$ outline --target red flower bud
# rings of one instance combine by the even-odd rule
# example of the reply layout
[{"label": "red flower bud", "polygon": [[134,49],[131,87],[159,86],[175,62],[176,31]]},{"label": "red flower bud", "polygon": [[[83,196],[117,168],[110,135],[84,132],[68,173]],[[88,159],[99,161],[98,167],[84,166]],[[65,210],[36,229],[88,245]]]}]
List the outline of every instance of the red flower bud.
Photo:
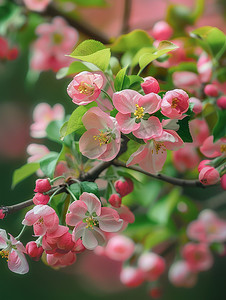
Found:
[{"label": "red flower bud", "polygon": [[150,295],[153,299],[157,299],[161,297],[162,296],[162,292],[160,288],[156,287],[154,289],[153,287],[150,291]]},{"label": "red flower bud", "polygon": [[117,194],[112,194],[109,199],[109,203],[114,207],[118,208],[121,207],[121,203],[122,201],[121,197]]},{"label": "red flower bud", "polygon": [[44,193],[50,190],[51,189],[51,185],[48,179],[37,179],[36,181],[36,185],[34,191],[40,193]]},{"label": "red flower bud", "polygon": [[213,167],[207,166],[203,168],[202,168],[199,174],[199,180],[202,184],[207,185],[211,185],[215,184],[220,181],[220,177],[219,172]]},{"label": "red flower bud", "polygon": [[148,94],[152,92],[157,94],[158,93],[160,89],[158,81],[153,77],[149,76],[145,78],[144,77],[144,81],[145,82],[141,83],[141,86],[145,94]]},{"label": "red flower bud", "polygon": [[127,195],[133,191],[133,183],[131,179],[127,178],[126,179],[124,182],[120,180],[116,181],[115,184],[115,188],[117,192],[118,193],[123,197]]},{"label": "red flower bud", "polygon": [[44,195],[41,193],[36,193],[34,197],[33,196],[33,201],[35,205],[46,205],[49,201],[50,198],[49,195]]},{"label": "red flower bud", "polygon": [[198,168],[198,172],[200,173],[203,168],[209,165],[207,164],[212,161],[210,160],[203,160],[199,163]]},{"label": "red flower bud", "polygon": [[226,174],[224,174],[221,178],[221,186],[225,191],[226,189]]},{"label": "red flower bud", "polygon": [[226,109],[226,96],[220,96],[222,97],[218,98],[217,102],[216,102],[218,107],[222,109]]},{"label": "red flower bud", "polygon": [[11,60],[15,60],[18,56],[19,51],[17,47],[14,47],[8,51],[7,55],[7,59],[11,61]]},{"label": "red flower bud", "polygon": [[216,85],[212,84],[207,84],[204,89],[204,93],[208,96],[213,97],[217,97],[218,95],[218,89]]},{"label": "red flower bud", "polygon": [[0,219],[4,219],[5,215],[3,212],[3,209],[0,209]]},{"label": "red flower bud", "polygon": [[43,251],[44,251],[42,247],[43,246],[38,247],[35,241],[30,241],[32,242],[28,242],[26,246],[26,250],[28,255],[35,260],[38,261],[42,255]]}]

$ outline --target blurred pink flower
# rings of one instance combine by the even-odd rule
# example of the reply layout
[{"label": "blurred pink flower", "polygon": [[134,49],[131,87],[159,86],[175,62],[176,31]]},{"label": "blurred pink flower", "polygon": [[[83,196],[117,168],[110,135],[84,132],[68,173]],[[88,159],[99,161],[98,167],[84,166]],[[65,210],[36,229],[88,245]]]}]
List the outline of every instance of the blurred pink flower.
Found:
[{"label": "blurred pink flower", "polygon": [[36,32],[39,36],[37,40],[34,43],[32,48],[33,52],[31,60],[31,68],[35,70],[43,71],[51,69],[56,72],[61,68],[68,66],[72,59],[64,55],[70,54],[78,40],[78,32],[72,27],[68,26],[66,22],[63,18],[59,17],[55,17],[52,22],[52,24],[45,23],[38,26]]},{"label": "blurred pink flower", "polygon": [[51,1],[52,0],[23,0],[27,8],[31,10],[40,12],[45,10],[45,9]]},{"label": "blurred pink flower", "polygon": [[144,275],[142,271],[142,270],[139,269],[131,266],[126,266],[128,267],[125,267],[121,270],[120,277],[121,282],[128,287],[136,287],[142,284],[144,280]]},{"label": "blurred pink flower", "polygon": [[173,163],[175,167],[179,172],[183,173],[189,170],[196,168],[200,160],[199,156],[195,148],[192,144],[184,144],[186,145],[182,148],[172,153],[173,155]]},{"label": "blurred pink flower", "polygon": [[31,136],[35,138],[41,138],[46,136],[46,131],[45,131],[49,123],[54,120],[63,120],[64,116],[64,109],[62,105],[60,104],[55,104],[52,109],[48,103],[39,103],[35,108],[33,112],[33,117],[34,123],[30,125],[32,126],[30,128],[31,132]]},{"label": "blurred pink flower", "polygon": [[204,52],[200,55],[200,56],[197,63],[197,67],[199,75],[201,82],[205,82],[203,83],[210,81],[212,74],[212,62],[209,56]]},{"label": "blurred pink flower", "polygon": [[29,267],[25,257],[24,254],[25,252],[26,254],[26,250],[20,241],[17,241],[13,236],[9,234],[10,235],[10,239],[8,239],[6,231],[4,229],[0,229],[0,249],[2,249],[0,252],[0,256],[2,256],[2,258],[6,258],[8,262],[8,266],[11,271],[15,273],[21,274],[25,274],[29,271]]},{"label": "blurred pink flower", "polygon": [[151,252],[146,252],[148,253],[144,253],[139,257],[138,262],[138,267],[143,271],[145,279],[149,281],[153,281],[158,280],[158,278],[162,275],[165,270],[166,266],[165,267],[165,262],[164,258],[155,253]]},{"label": "blurred pink flower", "polygon": [[173,33],[173,30],[167,22],[163,21],[158,21],[160,22],[156,22],[153,27],[151,32],[153,36],[156,40],[160,40],[161,41],[170,39]]},{"label": "blurred pink flower", "polygon": [[187,262],[185,261],[178,261],[174,263],[173,263],[170,268],[169,271],[169,279],[171,283],[178,287],[185,287],[189,288],[194,286],[196,284],[197,280],[197,274],[191,271]]},{"label": "blurred pink flower", "polygon": [[106,255],[110,258],[117,261],[124,261],[130,258],[132,255],[135,249],[135,245],[133,241],[133,240],[128,237],[121,235],[115,235],[109,239],[107,244],[105,248],[105,255]]},{"label": "blurred pink flower", "polygon": [[27,158],[28,163],[35,162],[39,161],[39,160],[50,152],[48,148],[44,145],[42,145],[33,143],[29,145],[28,145],[27,149],[27,153],[31,156]]},{"label": "blurred pink flower", "polygon": [[202,154],[206,156],[206,157],[213,158],[226,154],[226,138],[222,138],[215,142],[213,142],[213,136],[209,136],[203,143],[203,144],[200,148],[200,152],[201,150]]}]

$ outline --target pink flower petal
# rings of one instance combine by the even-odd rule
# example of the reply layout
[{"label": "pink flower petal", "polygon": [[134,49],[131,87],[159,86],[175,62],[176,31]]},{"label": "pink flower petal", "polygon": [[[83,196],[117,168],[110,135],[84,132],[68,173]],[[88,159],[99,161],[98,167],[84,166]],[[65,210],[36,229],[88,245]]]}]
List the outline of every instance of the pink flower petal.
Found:
[{"label": "pink flower petal", "polygon": [[141,119],[140,127],[132,133],[138,138],[143,139],[147,139],[154,138],[161,135],[163,130],[162,127],[162,126],[158,118],[153,116],[146,120]]},{"label": "pink flower petal", "polygon": [[80,195],[80,200],[84,202],[87,206],[88,210],[90,214],[94,213],[94,212],[99,216],[101,212],[101,203],[99,199],[95,195],[91,193],[83,192],[81,196]]},{"label": "pink flower petal", "polygon": [[24,274],[28,272],[29,271],[29,267],[25,257],[24,254],[18,251],[15,251],[13,248],[9,255],[8,266],[11,271],[18,274]]},{"label": "pink flower petal", "polygon": [[145,109],[144,112],[147,113],[151,114],[159,110],[161,106],[161,97],[158,95],[154,93],[150,93],[146,95],[141,97],[138,102],[138,104],[139,106],[144,108]]},{"label": "pink flower petal", "polygon": [[114,93],[113,96],[113,103],[115,107],[119,112],[123,114],[134,113],[136,109],[136,104],[138,104],[138,99],[143,96],[138,93],[138,92],[131,90],[130,90],[127,89],[122,91]]},{"label": "pink flower petal", "polygon": [[116,119],[120,129],[124,134],[127,134],[139,128],[140,126],[140,124],[138,124],[135,122],[136,118],[131,118],[131,114],[123,114],[119,112],[116,116]]},{"label": "pink flower petal", "polygon": [[99,225],[100,229],[107,232],[116,232],[120,230],[123,224],[123,220],[119,219],[119,215],[118,214],[114,209],[107,207],[103,207],[101,211],[101,214],[99,218],[98,217]]}]

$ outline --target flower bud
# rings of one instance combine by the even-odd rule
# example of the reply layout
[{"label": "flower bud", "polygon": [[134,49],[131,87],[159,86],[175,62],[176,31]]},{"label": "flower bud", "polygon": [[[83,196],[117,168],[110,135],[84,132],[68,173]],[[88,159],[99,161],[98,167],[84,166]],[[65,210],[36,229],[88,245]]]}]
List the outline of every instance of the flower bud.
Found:
[{"label": "flower bud", "polygon": [[35,205],[46,205],[49,201],[50,198],[49,195],[44,195],[41,193],[36,193],[34,197],[33,196],[33,201]]},{"label": "flower bud", "polygon": [[187,288],[191,287],[195,285],[197,281],[197,274],[191,271],[186,261],[177,261],[177,262],[172,264],[169,270],[169,278],[170,282],[176,286],[181,287],[187,287]]},{"label": "flower bud", "polygon": [[213,167],[207,166],[202,169],[201,170],[199,174],[199,180],[202,184],[207,185],[211,185],[215,184],[220,181],[220,177],[219,172]]},{"label": "flower bud", "polygon": [[226,189],[226,174],[224,174],[221,178],[221,186],[225,191]]},{"label": "flower bud", "polygon": [[160,22],[155,23],[152,30],[152,34],[155,39],[158,40],[162,41],[163,40],[167,40],[171,37],[173,33],[173,29],[171,28],[167,22],[163,21],[158,21]]},{"label": "flower bud", "polygon": [[118,208],[121,207],[122,198],[117,194],[112,194],[109,199],[109,203],[114,207]]},{"label": "flower bud", "polygon": [[153,299],[157,299],[161,297],[162,296],[162,292],[160,288],[156,287],[154,289],[153,287],[150,291],[150,295],[152,298]]},{"label": "flower bud", "polygon": [[144,81],[145,82],[141,83],[141,86],[145,94],[148,94],[152,92],[157,94],[160,90],[159,84],[158,81],[153,77],[149,76],[145,78],[144,77]]},{"label": "flower bud", "polygon": [[144,276],[142,271],[140,269],[133,267],[128,266],[128,267],[123,268],[120,274],[120,279],[122,283],[128,287],[136,287],[142,284],[144,280]]},{"label": "flower bud", "polygon": [[197,98],[193,97],[192,96],[189,100],[190,103],[194,103],[193,109],[192,109],[195,114],[198,114],[202,112],[202,105],[201,101]]},{"label": "flower bud", "polygon": [[43,246],[38,247],[35,241],[30,241],[32,242],[28,242],[26,246],[26,250],[28,255],[35,260],[38,261],[42,255],[43,251],[44,251],[42,247]]},{"label": "flower bud", "polygon": [[165,263],[164,259],[160,256],[154,253],[148,252],[150,253],[145,253],[140,256],[138,260],[138,266],[144,273],[147,280],[153,281],[157,280],[160,276],[165,270]]},{"label": "flower bud", "polygon": [[7,55],[7,59],[11,61],[12,60],[14,60],[18,57],[19,51],[17,47],[14,47],[8,51]]},{"label": "flower bud", "polygon": [[226,96],[222,96],[216,100],[218,101],[216,102],[218,107],[222,109],[226,109]]},{"label": "flower bud", "polygon": [[49,179],[37,179],[36,181],[36,185],[34,191],[39,193],[43,193],[47,192],[51,189],[51,185],[49,181]]},{"label": "flower bud", "polygon": [[208,163],[212,161],[210,160],[203,160],[199,163],[198,168],[198,172],[200,173],[202,169],[206,167],[207,165],[208,167]]},{"label": "flower bud", "polygon": [[110,258],[117,261],[124,261],[130,258],[132,255],[134,251],[135,247],[133,240],[125,236],[121,235],[117,235],[109,239],[108,243],[105,249],[105,254]]},{"label": "flower bud", "polygon": [[[72,240],[72,235],[68,232],[66,232],[66,233],[59,237],[58,242],[57,240],[57,245],[59,249],[60,250],[62,250],[62,254],[63,253],[68,252],[72,250],[75,244],[74,243]],[[61,253],[60,251],[59,252]]]},{"label": "flower bud", "polygon": [[5,215],[3,212],[3,209],[0,209],[0,219],[4,219]]},{"label": "flower bud", "polygon": [[218,89],[216,85],[212,84],[207,84],[204,89],[204,93],[208,96],[213,97],[217,97],[218,95]]},{"label": "flower bud", "polygon": [[134,187],[133,185],[133,181],[131,179],[127,178],[126,177],[125,181],[123,181],[119,180],[115,182],[115,188],[117,192],[118,193],[119,193],[121,197],[123,197],[127,195],[132,192]]}]

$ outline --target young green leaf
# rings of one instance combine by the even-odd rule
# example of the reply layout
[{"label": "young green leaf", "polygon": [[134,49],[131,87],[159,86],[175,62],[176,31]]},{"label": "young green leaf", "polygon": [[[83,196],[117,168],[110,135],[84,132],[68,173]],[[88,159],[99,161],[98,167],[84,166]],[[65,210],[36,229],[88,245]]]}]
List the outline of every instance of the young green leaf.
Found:
[{"label": "young green leaf", "polygon": [[39,162],[33,162],[35,163],[30,163],[26,164],[19,168],[14,171],[13,175],[12,184],[12,188],[13,188],[20,182],[36,172],[40,167],[40,166]]}]

